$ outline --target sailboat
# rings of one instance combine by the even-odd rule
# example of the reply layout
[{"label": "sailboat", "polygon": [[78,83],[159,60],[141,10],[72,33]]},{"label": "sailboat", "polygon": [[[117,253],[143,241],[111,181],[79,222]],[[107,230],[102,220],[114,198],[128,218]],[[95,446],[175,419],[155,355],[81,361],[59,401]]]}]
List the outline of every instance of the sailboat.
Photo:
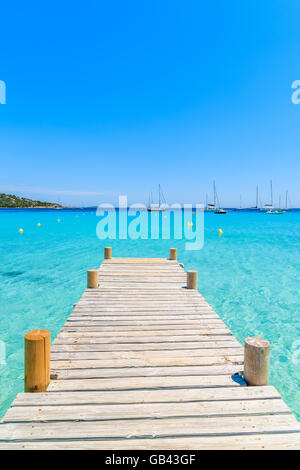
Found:
[{"label": "sailboat", "polygon": [[218,197],[216,189],[215,181],[213,181],[213,194],[214,196],[213,203],[207,203],[207,197],[206,200],[206,204],[205,211],[209,212],[213,212],[216,214],[225,214],[228,212],[225,210],[220,208],[219,200]]},{"label": "sailboat", "polygon": [[225,214],[228,212],[224,209],[220,208],[220,204],[218,196],[215,185],[215,181],[214,184],[214,201],[217,201],[217,206],[215,212],[214,210],[214,214]]},{"label": "sailboat", "polygon": [[265,212],[267,214],[284,214],[286,211],[282,209],[278,208],[280,209],[272,209]]},{"label": "sailboat", "polygon": [[[284,214],[286,211],[282,209],[281,208],[281,196],[279,196],[279,201],[278,208],[275,208],[273,207],[268,210],[267,209],[266,214]],[[271,196],[272,206],[273,206],[273,195],[271,191]],[[271,186],[271,190],[272,190],[272,184]]]},{"label": "sailboat", "polygon": [[273,201],[273,194],[272,179],[270,182],[270,190],[271,202],[269,205],[268,203],[264,205],[261,209],[261,211],[264,211],[270,213],[270,211],[274,210]]},{"label": "sailboat", "polygon": [[148,207],[147,210],[150,211],[165,211],[166,209],[166,201],[161,188],[161,186],[159,183],[158,188],[158,203],[154,203],[153,201],[153,197],[152,193],[150,194]]},{"label": "sailboat", "polygon": [[258,201],[259,198],[258,193],[258,184],[256,187],[256,205],[252,207],[250,207],[250,210],[259,210]]},{"label": "sailboat", "polygon": [[207,200],[207,194],[206,197],[206,204],[205,211],[207,211],[209,212],[217,210],[216,201],[216,194],[215,181],[213,181],[213,186],[214,202],[212,203],[208,203]]},{"label": "sailboat", "polygon": [[240,194],[240,205],[238,209],[239,210],[244,210],[244,207],[242,207],[242,197]]},{"label": "sailboat", "polygon": [[[213,214],[227,214],[227,211],[226,210],[219,207],[213,212],[215,213]],[[218,205],[219,206],[219,202]]]},{"label": "sailboat", "polygon": [[[286,211],[290,211],[291,209],[291,204],[288,192],[288,190],[286,190],[285,197],[285,206],[284,210]],[[289,201],[289,205],[288,203]]]}]

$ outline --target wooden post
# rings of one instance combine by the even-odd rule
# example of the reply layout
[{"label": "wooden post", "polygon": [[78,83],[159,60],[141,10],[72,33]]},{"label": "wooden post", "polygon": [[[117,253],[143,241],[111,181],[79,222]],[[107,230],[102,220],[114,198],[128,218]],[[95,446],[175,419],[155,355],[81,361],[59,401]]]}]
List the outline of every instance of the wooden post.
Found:
[{"label": "wooden post", "polygon": [[267,340],[256,337],[249,337],[245,339],[244,360],[244,375],[246,383],[251,386],[259,386],[268,385],[269,381],[270,348],[270,344]]},{"label": "wooden post", "polygon": [[112,257],[112,248],[110,247],[105,247],[104,250],[104,258],[107,259],[111,259]]},{"label": "wooden post", "polygon": [[187,288],[190,289],[197,289],[197,271],[187,271]]},{"label": "wooden post", "polygon": [[88,270],[87,273],[87,287],[90,288],[98,288],[98,271],[96,270]]},{"label": "wooden post", "polygon": [[170,255],[169,259],[172,260],[177,260],[177,248],[170,248]]},{"label": "wooden post", "polygon": [[50,382],[50,352],[51,336],[49,330],[34,330],[25,334],[25,356],[24,379],[24,391],[30,393],[45,392]]}]

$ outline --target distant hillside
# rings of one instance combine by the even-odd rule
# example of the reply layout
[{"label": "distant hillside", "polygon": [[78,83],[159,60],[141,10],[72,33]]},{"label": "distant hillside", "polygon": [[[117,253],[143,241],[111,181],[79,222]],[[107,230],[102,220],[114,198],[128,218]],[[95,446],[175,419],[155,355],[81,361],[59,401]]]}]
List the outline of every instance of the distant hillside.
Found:
[{"label": "distant hillside", "polygon": [[56,203],[33,200],[13,195],[2,193],[0,193],[0,208],[39,208],[37,207],[44,208],[61,208],[62,206]]}]

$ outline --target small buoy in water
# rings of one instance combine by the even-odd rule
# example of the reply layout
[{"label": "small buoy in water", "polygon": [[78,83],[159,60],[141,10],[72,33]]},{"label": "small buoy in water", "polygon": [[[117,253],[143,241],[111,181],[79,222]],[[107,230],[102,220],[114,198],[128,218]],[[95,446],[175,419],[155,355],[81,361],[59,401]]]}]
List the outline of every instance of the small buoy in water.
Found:
[{"label": "small buoy in water", "polygon": [[59,222],[60,222],[60,219],[56,220]]},{"label": "small buoy in water", "polygon": [[42,225],[39,223],[36,225],[39,227]]},{"label": "small buoy in water", "polygon": [[74,216],[77,218],[78,218],[78,215]]},{"label": "small buoy in water", "polygon": [[219,231],[219,235],[223,235],[223,233],[222,229],[217,230]]},{"label": "small buoy in water", "polygon": [[193,226],[193,222],[188,222],[188,226]]},{"label": "small buoy in water", "polygon": [[196,212],[192,212],[192,215],[196,214],[194,213]]},{"label": "small buoy in water", "polygon": [[19,230],[19,233],[23,233],[23,229],[21,227]]}]

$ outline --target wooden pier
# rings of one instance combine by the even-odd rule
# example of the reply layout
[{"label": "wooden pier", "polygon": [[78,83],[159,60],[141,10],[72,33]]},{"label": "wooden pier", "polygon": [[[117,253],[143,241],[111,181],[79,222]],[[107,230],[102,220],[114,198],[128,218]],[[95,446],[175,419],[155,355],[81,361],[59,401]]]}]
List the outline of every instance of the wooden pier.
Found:
[{"label": "wooden pier", "polygon": [[106,250],[106,258],[97,273],[89,273],[89,284],[95,288],[87,288],[51,347],[51,381],[45,393],[19,393],[0,424],[0,449],[267,449],[300,449],[300,425],[273,386],[247,386],[242,377],[243,369],[244,349],[219,317],[195,288],[187,288],[187,275],[172,251],[169,259],[111,258],[111,252]]}]

